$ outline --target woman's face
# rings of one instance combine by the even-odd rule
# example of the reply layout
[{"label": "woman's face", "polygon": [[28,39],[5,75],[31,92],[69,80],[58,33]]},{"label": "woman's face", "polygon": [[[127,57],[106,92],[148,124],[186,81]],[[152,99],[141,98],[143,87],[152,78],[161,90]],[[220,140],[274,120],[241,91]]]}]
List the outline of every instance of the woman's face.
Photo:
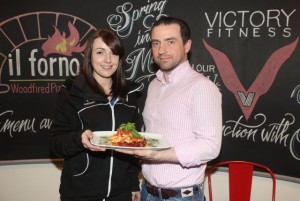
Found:
[{"label": "woman's face", "polygon": [[96,80],[103,79],[112,78],[110,77],[114,74],[118,67],[119,61],[119,57],[118,55],[114,55],[109,47],[103,42],[102,38],[98,38],[96,39],[95,39],[93,44],[91,58],[91,63],[93,67],[94,70],[93,75]]}]

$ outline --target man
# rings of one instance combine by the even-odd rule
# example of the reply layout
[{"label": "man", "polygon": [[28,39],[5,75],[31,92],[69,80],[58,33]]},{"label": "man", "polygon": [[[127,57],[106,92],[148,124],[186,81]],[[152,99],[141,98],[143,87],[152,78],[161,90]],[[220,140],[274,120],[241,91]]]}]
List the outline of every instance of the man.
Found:
[{"label": "man", "polygon": [[207,78],[192,69],[188,60],[188,54],[191,48],[190,29],[187,23],[179,19],[171,17],[163,17],[154,23],[151,32],[151,44],[152,54],[155,62],[160,68],[156,74],[156,78],[150,84],[143,114],[145,124],[146,132],[162,134],[170,141],[171,148],[163,150],[141,150],[125,151],[126,153],[131,154],[142,159],[142,172],[145,179],[142,185],[142,200],[154,201],[165,200],[192,200],[201,201],[205,200],[202,187],[205,175],[206,163],[218,156],[221,147],[222,129],[221,94],[216,86]]}]

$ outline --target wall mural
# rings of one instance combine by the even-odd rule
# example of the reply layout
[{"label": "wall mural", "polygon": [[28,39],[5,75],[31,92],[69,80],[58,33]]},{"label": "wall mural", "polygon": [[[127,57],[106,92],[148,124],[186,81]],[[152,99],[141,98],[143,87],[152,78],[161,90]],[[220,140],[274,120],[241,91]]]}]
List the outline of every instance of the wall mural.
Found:
[{"label": "wall mural", "polygon": [[149,44],[150,38],[149,33],[152,23],[161,16],[168,15],[182,18],[190,24],[192,32],[191,64],[194,69],[208,77],[218,86],[223,95],[223,143],[220,155],[215,161],[232,160],[247,160],[261,163],[269,166],[279,175],[296,178],[300,178],[300,55],[299,43],[300,27],[298,20],[300,17],[300,2],[293,0],[286,2],[282,0],[249,1],[243,0],[231,0],[224,2],[220,0],[211,0],[204,2],[194,0],[186,1],[174,0],[170,1],[140,0],[125,1],[121,0],[90,0],[86,2],[79,0],[62,0],[58,1],[44,0],[37,2],[30,0],[21,1],[5,0],[0,9],[0,160],[4,161],[36,159],[40,160],[53,158],[48,149],[49,135],[48,131],[52,123],[51,116],[55,106],[56,95],[66,77],[77,73],[81,64],[87,38],[97,28],[108,28],[114,31],[124,42],[126,49],[127,79],[142,83],[145,98],[148,84],[155,76],[156,68],[153,64]]}]

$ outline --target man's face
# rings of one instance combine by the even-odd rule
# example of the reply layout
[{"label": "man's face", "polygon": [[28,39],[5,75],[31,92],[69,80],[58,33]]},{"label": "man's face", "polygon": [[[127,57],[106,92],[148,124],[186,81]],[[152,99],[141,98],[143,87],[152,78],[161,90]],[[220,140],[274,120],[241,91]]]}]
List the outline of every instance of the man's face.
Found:
[{"label": "man's face", "polygon": [[151,36],[151,43],[152,55],[154,60],[161,70],[167,72],[171,71],[183,62],[187,60],[187,54],[191,47],[191,40],[188,40],[184,45],[180,32],[180,27],[178,24],[174,24],[166,25],[162,24],[157,26],[152,29]]}]

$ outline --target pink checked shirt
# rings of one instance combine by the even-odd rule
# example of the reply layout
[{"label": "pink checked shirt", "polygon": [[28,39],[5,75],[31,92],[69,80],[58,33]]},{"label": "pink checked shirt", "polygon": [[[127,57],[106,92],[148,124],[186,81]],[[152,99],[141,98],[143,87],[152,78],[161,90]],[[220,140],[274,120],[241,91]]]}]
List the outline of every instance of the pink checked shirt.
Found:
[{"label": "pink checked shirt", "polygon": [[156,73],[157,78],[152,81],[149,86],[147,98],[143,114],[146,130],[146,132],[162,134],[167,138],[175,149],[176,154],[180,164],[162,163],[158,164],[152,163],[146,163],[142,165],[142,172],[145,179],[153,185],[160,187],[180,187],[189,186],[202,183],[204,180],[206,164],[209,161],[217,157],[220,151],[222,135],[222,113],[221,106],[222,102],[221,94],[215,84],[203,75],[193,70],[187,60],[172,71],[169,77],[169,83],[166,83],[163,74],[160,70]]}]

